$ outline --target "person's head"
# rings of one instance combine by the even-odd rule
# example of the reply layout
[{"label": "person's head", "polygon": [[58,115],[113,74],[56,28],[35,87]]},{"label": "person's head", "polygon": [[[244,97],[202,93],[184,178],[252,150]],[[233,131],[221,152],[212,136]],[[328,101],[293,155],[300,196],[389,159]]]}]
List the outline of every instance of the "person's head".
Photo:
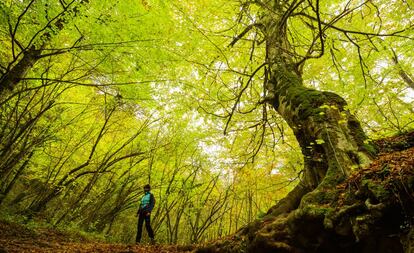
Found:
[{"label": "person's head", "polygon": [[151,188],[152,187],[148,184],[143,187],[144,191],[145,192],[149,192]]}]

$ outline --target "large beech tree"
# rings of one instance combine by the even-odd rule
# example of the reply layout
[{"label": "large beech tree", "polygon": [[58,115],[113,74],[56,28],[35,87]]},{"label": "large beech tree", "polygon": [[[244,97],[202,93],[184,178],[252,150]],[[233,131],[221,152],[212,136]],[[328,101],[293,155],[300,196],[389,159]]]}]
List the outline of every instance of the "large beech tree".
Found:
[{"label": "large beech tree", "polygon": [[[354,57],[360,57],[360,65],[364,64],[362,48],[364,40],[369,40],[374,48],[377,39],[385,37],[405,37],[410,27],[397,27],[390,29],[381,27],[381,7],[370,2],[356,3],[352,1],[337,3],[331,6],[324,4],[322,9],[320,1],[246,1],[241,3],[240,24],[247,24],[229,44],[234,47],[243,40],[253,40],[253,44],[264,50],[263,62],[253,73],[235,99],[235,108],[252,82],[252,78],[258,73],[264,73],[264,93],[261,103],[270,104],[291,128],[301,148],[304,159],[303,178],[293,191],[268,212],[275,215],[288,212],[298,207],[300,201],[307,202],[302,197],[307,193],[333,187],[344,180],[353,170],[368,164],[375,156],[375,147],[371,145],[357,119],[348,110],[346,101],[340,96],[332,92],[317,90],[305,85],[302,77],[305,63],[323,57],[326,52],[332,52],[338,42],[347,43],[356,48],[358,54]],[[360,30],[348,27],[343,27],[351,18],[358,19],[370,18],[370,11],[378,9],[378,17],[371,20],[373,27]],[[230,113],[230,120],[235,110]],[[362,68],[362,75],[366,74]],[[345,18],[347,22],[341,22]],[[378,22],[378,28],[374,27]]]},{"label": "large beech tree", "polygon": [[[323,226],[332,228],[332,222],[318,206],[328,205],[338,198],[336,187],[347,179],[352,172],[369,164],[376,156],[376,148],[368,139],[358,120],[348,109],[347,102],[336,93],[311,88],[302,80],[307,63],[323,57],[328,53],[335,59],[336,45],[346,44],[350,53],[355,51],[356,62],[363,80],[371,78],[369,70],[365,62],[368,55],[364,50],[371,51],[392,36],[407,41],[413,40],[409,35],[412,26],[409,21],[410,17],[402,14],[407,24],[400,24],[393,27],[383,24],[382,15],[389,15],[391,10],[396,11],[411,7],[406,3],[394,3],[386,8],[384,3],[345,1],[337,1],[333,3],[322,3],[318,0],[266,1],[258,1],[242,1],[238,21],[245,26],[237,33],[230,46],[236,48],[240,42],[246,48],[246,41],[264,50],[263,62],[252,73],[235,97],[233,110],[229,113],[226,128],[234,115],[243,95],[247,93],[256,74],[263,73],[264,93],[261,102],[269,104],[282,117],[292,130],[301,149],[304,161],[303,175],[298,184],[289,194],[270,209],[264,223],[258,222],[240,231],[234,239],[241,244],[226,242],[216,247],[209,247],[215,252],[242,252],[246,249],[250,252],[299,252],[326,247],[328,251],[334,249],[336,245],[324,246],[322,236],[312,242],[313,234],[308,238],[298,237],[296,242],[289,241],[295,236],[292,231],[308,226],[316,226],[310,220],[322,219],[319,230],[315,229],[313,233],[323,233]],[[358,234],[362,227],[353,226],[354,232],[337,233],[348,236],[355,236],[359,242]],[[362,242],[371,245],[363,247],[373,250],[376,246],[366,242]],[[251,60],[255,49],[245,52],[251,54]],[[350,245],[346,250],[356,250]],[[273,221],[273,225],[264,225]]]},{"label": "large beech tree", "polygon": [[[304,175],[301,181],[293,191],[283,200],[278,203],[270,212],[276,214],[290,211],[298,207],[300,201],[305,194],[317,188],[331,187],[345,179],[352,169],[368,164],[374,154],[374,149],[367,144],[367,139],[358,121],[347,109],[345,100],[335,93],[316,90],[303,86],[302,73],[303,64],[309,59],[322,57],[325,49],[324,42],[326,38],[325,31],[332,26],[321,22],[320,17],[320,7],[319,1],[257,1],[253,4],[259,4],[262,9],[261,13],[262,17],[254,26],[258,28],[264,37],[266,54],[265,60],[266,76],[266,88],[267,94],[263,102],[268,103],[279,113],[292,129],[301,148],[304,158]],[[289,37],[289,26],[294,22],[289,20],[296,17],[302,18],[304,22],[309,22],[309,27],[312,31],[313,37],[308,42],[306,54],[301,55],[295,47],[293,38]],[[342,14],[346,16],[346,9]],[[335,19],[341,18],[336,15]]]}]

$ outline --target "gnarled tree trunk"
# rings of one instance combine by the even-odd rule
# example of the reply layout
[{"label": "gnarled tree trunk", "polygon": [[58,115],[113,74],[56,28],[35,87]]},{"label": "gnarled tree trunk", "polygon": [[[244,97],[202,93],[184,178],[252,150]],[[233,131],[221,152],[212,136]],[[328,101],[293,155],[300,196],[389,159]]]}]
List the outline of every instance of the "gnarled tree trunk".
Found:
[{"label": "gnarled tree trunk", "polygon": [[[267,39],[266,50],[269,79],[267,85],[268,95],[266,99],[284,119],[292,129],[301,148],[304,159],[304,177],[296,188],[284,199],[268,212],[275,214],[288,212],[298,207],[300,201],[305,194],[318,188],[333,187],[345,179],[352,169],[358,168],[370,162],[374,153],[372,147],[367,143],[367,139],[357,119],[346,110],[346,101],[335,93],[315,90],[305,87],[301,77],[300,68],[291,55],[291,49],[286,34],[286,25],[283,13],[278,15],[272,14],[266,21],[264,33]],[[276,14],[280,6],[275,6]]]},{"label": "gnarled tree trunk", "polygon": [[[393,199],[384,189],[367,181],[355,186],[360,189],[350,194],[339,203],[340,196],[345,194],[339,186],[347,179],[352,172],[369,164],[376,156],[376,148],[368,140],[358,121],[347,109],[345,100],[335,93],[315,90],[304,86],[301,74],[302,62],[292,48],[287,37],[287,19],[294,9],[305,1],[260,1],[261,6],[266,6],[259,26],[266,42],[266,84],[267,94],[264,100],[271,105],[283,118],[291,128],[301,148],[304,159],[303,176],[298,185],[283,199],[269,210],[265,218],[248,225],[229,238],[224,239],[211,246],[202,248],[197,252],[319,252],[402,252],[403,248],[398,237],[390,238],[390,234],[397,233],[402,219],[392,224],[387,221],[394,215],[401,217],[401,208],[395,206]],[[406,242],[406,248],[410,248],[411,243]],[[406,187],[412,190],[412,183]],[[377,226],[384,226],[379,231]]]}]

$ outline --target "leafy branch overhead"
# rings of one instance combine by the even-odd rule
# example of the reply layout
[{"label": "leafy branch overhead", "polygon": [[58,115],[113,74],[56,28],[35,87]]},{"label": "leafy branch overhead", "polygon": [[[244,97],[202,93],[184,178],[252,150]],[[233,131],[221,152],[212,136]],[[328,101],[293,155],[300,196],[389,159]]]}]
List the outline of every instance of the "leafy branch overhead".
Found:
[{"label": "leafy branch overhead", "polygon": [[[11,228],[33,239],[32,244],[45,244],[41,232],[32,238],[17,223],[51,226],[98,236],[109,242],[131,243],[135,240],[138,207],[143,185],[151,184],[156,203],[151,219],[157,242],[171,244],[211,244],[190,249],[205,252],[258,252],[284,250],[288,252],[359,252],[363,249],[381,252],[379,248],[400,252],[413,246],[407,238],[412,234],[412,212],[411,133],[414,126],[413,45],[414,8],[409,1],[234,0],[229,1],[179,0],[98,0],[7,0],[0,3],[0,245],[14,247],[22,241],[3,231]],[[128,250],[123,246],[92,244],[73,244],[73,250]],[[133,251],[169,250],[169,247],[137,247],[127,249]],[[67,249],[60,237],[51,249]],[[396,223],[387,223],[389,213],[396,217]],[[371,243],[376,240],[391,243],[387,246]]]}]

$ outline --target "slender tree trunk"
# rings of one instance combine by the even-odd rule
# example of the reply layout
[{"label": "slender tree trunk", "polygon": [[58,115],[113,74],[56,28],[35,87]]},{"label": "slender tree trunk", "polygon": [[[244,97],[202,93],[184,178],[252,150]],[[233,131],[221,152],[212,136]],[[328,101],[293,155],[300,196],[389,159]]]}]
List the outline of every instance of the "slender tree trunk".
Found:
[{"label": "slender tree trunk", "polygon": [[4,200],[12,189],[16,182],[23,172],[27,166],[34,152],[32,151],[28,156],[21,166],[18,168],[13,177],[11,181],[7,184],[5,183],[7,185],[4,190],[3,189],[0,193],[0,204],[1,206]]},{"label": "slender tree trunk", "polygon": [[12,90],[20,81],[33,66],[36,63],[40,56],[42,51],[41,49],[36,49],[35,46],[31,46],[23,55],[19,62],[1,77],[0,82],[0,97],[7,90]]}]

